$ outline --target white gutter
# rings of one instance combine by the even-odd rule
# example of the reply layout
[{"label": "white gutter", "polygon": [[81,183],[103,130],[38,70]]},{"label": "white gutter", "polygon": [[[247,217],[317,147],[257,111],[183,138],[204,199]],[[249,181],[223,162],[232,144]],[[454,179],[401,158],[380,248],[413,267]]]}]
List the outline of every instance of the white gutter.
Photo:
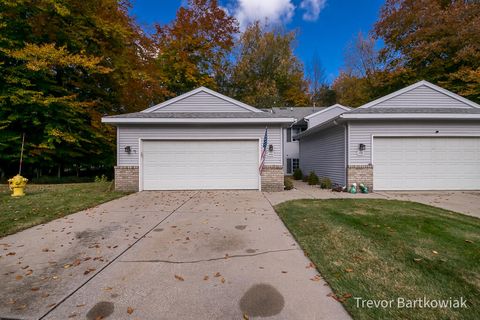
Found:
[{"label": "white gutter", "polygon": [[460,119],[471,120],[480,119],[480,114],[423,114],[419,113],[389,114],[360,114],[349,113],[340,115],[340,117],[347,120],[354,119]]},{"label": "white gutter", "polygon": [[103,123],[116,124],[152,124],[187,123],[254,123],[288,123],[297,121],[295,118],[113,118],[105,117],[101,119]]}]

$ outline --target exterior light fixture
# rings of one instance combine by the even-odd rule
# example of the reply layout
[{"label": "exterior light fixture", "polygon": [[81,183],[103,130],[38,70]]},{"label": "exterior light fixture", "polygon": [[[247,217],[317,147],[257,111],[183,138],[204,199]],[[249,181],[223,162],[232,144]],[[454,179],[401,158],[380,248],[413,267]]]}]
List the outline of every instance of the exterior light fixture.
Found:
[{"label": "exterior light fixture", "polygon": [[364,151],[366,148],[365,144],[361,144],[363,143],[359,144],[359,149],[360,151]]},{"label": "exterior light fixture", "polygon": [[271,143],[269,146],[269,152],[272,152],[274,149],[273,145]]},{"label": "exterior light fixture", "polygon": [[128,154],[132,153],[131,152],[131,146],[125,146],[125,152]]}]

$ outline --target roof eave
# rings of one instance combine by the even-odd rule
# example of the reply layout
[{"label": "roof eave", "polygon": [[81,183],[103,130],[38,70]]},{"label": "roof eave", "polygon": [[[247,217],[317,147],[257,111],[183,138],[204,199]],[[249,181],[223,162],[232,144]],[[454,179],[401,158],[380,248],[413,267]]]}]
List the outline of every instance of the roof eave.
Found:
[{"label": "roof eave", "polygon": [[476,120],[480,119],[480,114],[423,114],[419,113],[413,114],[361,114],[347,113],[340,116],[342,119],[349,120],[382,120],[387,119],[403,120],[416,119],[429,120],[442,119],[447,120],[451,119],[460,120]]},{"label": "roof eave", "polygon": [[200,124],[215,123],[219,124],[224,123],[230,123],[228,124],[237,123],[253,124],[264,123],[275,123],[279,124],[286,123],[293,123],[297,120],[294,118],[125,118],[105,117],[101,119],[103,123],[112,124]]}]

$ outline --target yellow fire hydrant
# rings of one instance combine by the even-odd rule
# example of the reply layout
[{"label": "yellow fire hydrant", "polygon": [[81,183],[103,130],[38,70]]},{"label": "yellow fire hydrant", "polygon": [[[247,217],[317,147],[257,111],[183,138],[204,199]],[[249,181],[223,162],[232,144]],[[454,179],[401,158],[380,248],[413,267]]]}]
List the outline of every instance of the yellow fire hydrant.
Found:
[{"label": "yellow fire hydrant", "polygon": [[11,196],[14,197],[25,196],[24,189],[28,181],[29,180],[25,178],[18,174],[12,178],[8,180],[9,184],[9,187],[13,192]]}]

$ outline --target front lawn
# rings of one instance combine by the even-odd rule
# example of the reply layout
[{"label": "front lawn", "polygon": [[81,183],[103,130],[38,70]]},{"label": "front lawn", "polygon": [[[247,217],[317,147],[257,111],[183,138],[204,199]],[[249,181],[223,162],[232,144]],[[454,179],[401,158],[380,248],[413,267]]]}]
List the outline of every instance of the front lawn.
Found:
[{"label": "front lawn", "polygon": [[[413,202],[363,199],[337,199],[333,200],[301,200],[285,202],[275,207],[279,215],[322,275],[331,286],[335,294],[334,298],[340,300],[355,319],[479,319],[480,311],[480,219]],[[467,300],[467,308],[399,308],[399,298],[410,299],[424,299],[438,299],[463,298]],[[378,300],[383,299],[394,301],[389,308],[361,306],[361,300],[355,298]]]},{"label": "front lawn", "polygon": [[66,184],[44,185],[27,185],[26,192],[27,196],[16,198],[12,197],[7,185],[1,189],[0,196],[0,237],[25,229],[32,226],[50,221],[55,219],[111,200],[126,195],[126,193],[120,192],[110,191],[110,187],[111,183],[105,182],[100,182],[96,183]]}]

